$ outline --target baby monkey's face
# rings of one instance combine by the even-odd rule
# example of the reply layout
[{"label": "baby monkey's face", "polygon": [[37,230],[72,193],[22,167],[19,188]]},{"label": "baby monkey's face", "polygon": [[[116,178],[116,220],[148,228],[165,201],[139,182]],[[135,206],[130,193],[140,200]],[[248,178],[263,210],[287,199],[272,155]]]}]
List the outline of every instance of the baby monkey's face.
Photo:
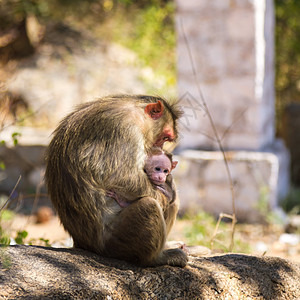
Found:
[{"label": "baby monkey's face", "polygon": [[145,170],[150,179],[155,185],[159,185],[163,184],[166,180],[168,174],[171,172],[172,168],[172,163],[168,157],[164,154],[159,154],[161,155],[154,155],[148,158],[145,165]]}]

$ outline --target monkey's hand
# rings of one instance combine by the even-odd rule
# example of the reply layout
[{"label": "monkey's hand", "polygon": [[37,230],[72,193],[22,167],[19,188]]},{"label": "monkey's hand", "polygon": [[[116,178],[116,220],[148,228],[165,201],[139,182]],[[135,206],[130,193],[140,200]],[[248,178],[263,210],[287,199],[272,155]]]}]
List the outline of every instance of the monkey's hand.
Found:
[{"label": "monkey's hand", "polygon": [[115,192],[111,191],[107,191],[106,194],[106,196],[113,198],[120,206],[122,208],[128,207],[130,204],[130,203],[123,199],[118,195]]},{"label": "monkey's hand", "polygon": [[156,185],[157,189],[158,189],[167,197],[169,204],[171,204],[175,201],[177,196],[176,187],[174,183],[173,178],[171,174],[168,174],[166,178],[166,182],[161,185]]},{"label": "monkey's hand", "polygon": [[175,200],[175,196],[177,195],[174,195],[174,191],[172,191],[170,187],[165,184],[161,185],[158,185],[156,186],[158,190],[162,192],[166,197],[169,204],[173,203]]},{"label": "monkey's hand", "polygon": [[166,180],[165,182],[170,186],[174,185],[173,184],[173,177],[171,173],[167,175]]}]

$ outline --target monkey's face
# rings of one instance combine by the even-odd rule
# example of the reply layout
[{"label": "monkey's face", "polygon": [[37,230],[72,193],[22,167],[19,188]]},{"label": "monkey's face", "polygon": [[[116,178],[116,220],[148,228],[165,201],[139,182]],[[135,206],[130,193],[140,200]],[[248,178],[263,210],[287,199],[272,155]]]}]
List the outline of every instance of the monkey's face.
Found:
[{"label": "monkey's face", "polygon": [[170,124],[166,124],[163,129],[161,134],[158,137],[154,145],[155,147],[159,147],[162,148],[165,142],[172,142],[175,140],[176,136],[174,132],[174,128]]},{"label": "monkey's face", "polygon": [[151,180],[155,185],[159,185],[163,184],[166,180],[167,176],[170,172],[169,169],[164,168],[161,166],[156,166],[153,171],[153,172],[150,177]]},{"label": "monkey's face", "polygon": [[172,142],[176,139],[177,135],[176,128],[176,120],[172,116],[170,112],[166,109],[160,101],[156,103],[152,103],[147,105],[145,109],[145,113],[151,118],[152,122],[152,128],[154,139],[152,147],[156,147],[163,148],[164,142]]},{"label": "monkey's face", "polygon": [[166,181],[167,175],[171,172],[172,166],[171,162],[168,157],[163,154],[159,155],[154,155],[148,158],[145,165],[145,170],[150,179],[153,184],[157,185],[161,185]]}]

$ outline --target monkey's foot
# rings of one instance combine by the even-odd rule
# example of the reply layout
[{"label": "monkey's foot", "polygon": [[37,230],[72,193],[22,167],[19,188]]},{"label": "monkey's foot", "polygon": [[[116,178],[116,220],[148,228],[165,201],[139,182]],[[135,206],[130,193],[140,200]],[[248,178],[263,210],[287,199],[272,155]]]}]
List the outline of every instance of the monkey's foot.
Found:
[{"label": "monkey's foot", "polygon": [[187,246],[183,241],[167,241],[165,245],[165,249],[169,249],[176,248],[174,249],[178,248],[182,250],[188,255],[190,254],[189,248]]},{"label": "monkey's foot", "polygon": [[113,198],[120,206],[120,207],[124,208],[129,206],[131,204],[126,201],[120,198],[119,195],[118,196],[115,192],[111,191],[107,191],[106,194],[109,197]]},{"label": "monkey's foot", "polygon": [[164,264],[168,265],[173,266],[185,267],[188,261],[188,258],[186,253],[182,250],[178,248],[176,249],[168,249],[163,251],[160,255],[157,260],[157,263],[162,265]]}]

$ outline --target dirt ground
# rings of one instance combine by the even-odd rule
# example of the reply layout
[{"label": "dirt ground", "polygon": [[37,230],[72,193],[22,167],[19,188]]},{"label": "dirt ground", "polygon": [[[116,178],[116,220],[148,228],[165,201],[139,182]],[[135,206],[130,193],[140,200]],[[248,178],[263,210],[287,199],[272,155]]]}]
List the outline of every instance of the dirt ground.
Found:
[{"label": "dirt ground", "polygon": [[[250,248],[249,254],[273,256],[284,258],[300,263],[300,243],[288,239],[296,235],[288,235],[284,234],[283,229],[275,226],[266,228],[265,226],[254,224],[237,224],[235,238],[245,243],[249,244]],[[29,216],[18,214],[12,220],[5,223],[5,229],[10,231],[10,236],[15,236],[15,232],[21,230],[26,230],[28,233],[25,242],[37,245],[41,245],[45,246],[45,240],[49,240],[50,244],[55,247],[72,247],[72,241],[69,236],[64,230],[57,216],[52,216],[49,221],[42,223],[37,223],[36,220],[37,220],[36,216]],[[175,225],[171,232],[169,239],[170,240],[182,241],[188,244],[185,234],[187,227],[192,225],[192,220],[177,220]]]},{"label": "dirt ground", "polygon": [[[291,239],[292,237],[296,238],[296,235],[289,235],[285,234],[282,226],[269,226],[267,227],[260,224],[236,224],[235,239],[236,243],[241,242],[249,246],[249,251],[243,253],[255,255],[262,255],[279,257],[300,263],[300,250],[299,235],[298,238],[298,243]],[[170,235],[170,239],[175,240],[181,240],[186,242],[187,239],[184,235],[185,229],[189,226],[191,226],[192,221],[181,220],[177,220],[175,225]],[[215,252],[219,252],[218,248]]]}]

